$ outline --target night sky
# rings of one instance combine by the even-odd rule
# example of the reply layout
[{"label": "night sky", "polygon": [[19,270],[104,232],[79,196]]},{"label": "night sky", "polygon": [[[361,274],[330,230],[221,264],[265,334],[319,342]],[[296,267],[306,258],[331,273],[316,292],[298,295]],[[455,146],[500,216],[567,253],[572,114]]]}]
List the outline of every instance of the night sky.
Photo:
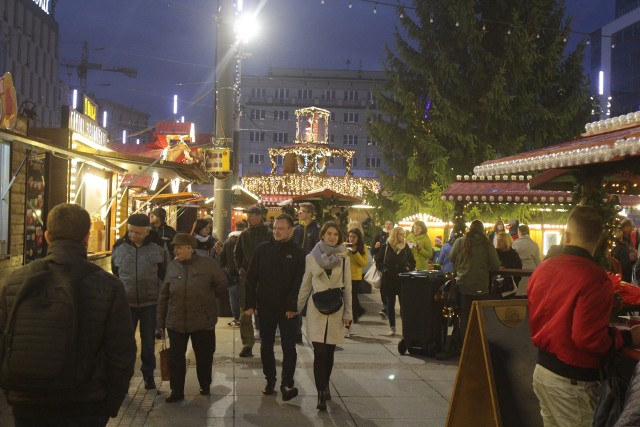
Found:
[{"label": "night sky", "polygon": [[[139,70],[136,79],[112,72],[89,71],[88,88],[98,98],[107,98],[151,114],[151,123],[172,118],[173,95],[178,94],[180,102],[178,115],[185,115],[185,120],[196,122],[197,132],[210,132],[212,127],[212,98],[215,27],[214,15],[218,0],[58,0],[54,18],[60,23],[61,45],[60,59],[80,61],[83,40],[89,43],[89,61],[111,67],[131,67]],[[399,22],[394,8],[378,4],[374,15],[374,4],[360,0],[352,0],[353,7],[349,9],[347,0],[291,0],[290,0],[245,0],[245,10],[259,8],[260,34],[243,48],[250,56],[243,61],[243,74],[266,75],[269,67],[381,69],[385,43],[392,44],[394,28]],[[568,0],[567,15],[572,17],[572,28],[575,32],[588,33],[612,20],[614,15],[614,2],[610,0]],[[59,77],[74,88],[79,84],[74,70],[61,67]],[[582,36],[574,33],[568,42],[573,47]]]}]

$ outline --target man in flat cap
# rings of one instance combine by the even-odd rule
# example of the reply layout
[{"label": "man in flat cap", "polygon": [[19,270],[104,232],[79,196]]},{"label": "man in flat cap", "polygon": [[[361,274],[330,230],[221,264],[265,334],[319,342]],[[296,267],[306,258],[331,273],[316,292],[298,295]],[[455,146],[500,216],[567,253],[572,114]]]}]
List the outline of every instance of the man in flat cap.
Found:
[{"label": "man in flat cap", "polygon": [[154,373],[156,362],[154,351],[157,304],[159,294],[164,278],[168,261],[168,252],[164,247],[162,240],[151,230],[149,217],[144,214],[132,214],[127,221],[127,234],[115,242],[112,253],[112,272],[123,282],[126,291],[134,329],[140,324],[141,356],[141,369],[146,389],[155,389]]}]

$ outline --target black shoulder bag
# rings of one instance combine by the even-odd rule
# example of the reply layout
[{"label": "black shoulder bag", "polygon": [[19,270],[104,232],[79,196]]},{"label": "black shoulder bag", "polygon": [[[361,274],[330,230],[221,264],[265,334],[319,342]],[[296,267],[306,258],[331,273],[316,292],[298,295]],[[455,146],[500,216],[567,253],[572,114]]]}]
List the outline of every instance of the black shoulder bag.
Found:
[{"label": "black shoulder bag", "polygon": [[[344,286],[339,288],[333,288],[320,292],[312,292],[312,298],[314,305],[319,312],[325,315],[330,315],[339,311],[343,306],[343,294]],[[345,260],[343,257],[342,278],[344,282],[345,266]]]}]

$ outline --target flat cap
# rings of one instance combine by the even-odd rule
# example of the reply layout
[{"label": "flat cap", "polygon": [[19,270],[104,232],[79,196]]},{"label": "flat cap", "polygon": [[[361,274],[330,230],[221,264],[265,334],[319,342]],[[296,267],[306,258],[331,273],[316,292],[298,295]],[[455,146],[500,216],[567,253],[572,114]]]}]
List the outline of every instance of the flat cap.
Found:
[{"label": "flat cap", "polygon": [[175,235],[172,243],[174,246],[179,245],[190,245],[194,250],[197,246],[197,242],[195,237],[189,234],[185,233],[176,233]]},{"label": "flat cap", "polygon": [[149,227],[150,225],[150,220],[148,216],[144,214],[138,213],[139,214],[134,214],[128,217],[127,224],[144,227]]}]

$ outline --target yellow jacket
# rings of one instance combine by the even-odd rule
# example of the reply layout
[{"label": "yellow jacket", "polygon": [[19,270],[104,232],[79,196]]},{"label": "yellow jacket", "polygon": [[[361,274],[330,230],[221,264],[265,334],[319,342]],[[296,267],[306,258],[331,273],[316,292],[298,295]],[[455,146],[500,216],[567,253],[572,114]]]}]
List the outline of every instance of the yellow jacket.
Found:
[{"label": "yellow jacket", "polygon": [[368,251],[366,244],[364,247],[364,255],[357,252],[347,251],[350,259],[351,271],[351,280],[362,280],[363,275],[362,268],[367,265],[368,261],[367,251]]},{"label": "yellow jacket", "polygon": [[[410,233],[407,237],[406,241],[412,243],[412,250],[416,263],[416,270],[427,270],[430,261],[433,255],[433,251],[430,238],[427,234],[414,235],[414,233]],[[419,245],[420,249],[417,249]]]}]

